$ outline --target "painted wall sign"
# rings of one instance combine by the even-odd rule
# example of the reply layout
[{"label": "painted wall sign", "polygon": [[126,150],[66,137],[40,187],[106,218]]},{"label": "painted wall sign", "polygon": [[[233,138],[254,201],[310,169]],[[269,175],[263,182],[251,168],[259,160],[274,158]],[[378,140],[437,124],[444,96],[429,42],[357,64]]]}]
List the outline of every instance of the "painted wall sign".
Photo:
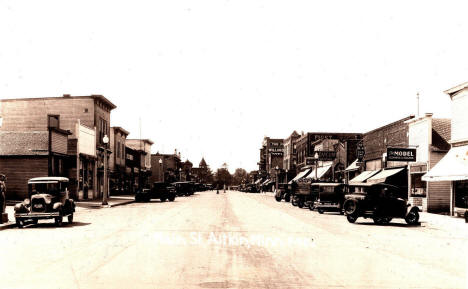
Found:
[{"label": "painted wall sign", "polygon": [[396,161],[415,162],[416,160],[416,149],[414,148],[387,148],[387,161]]},{"label": "painted wall sign", "polygon": [[358,162],[362,162],[363,159],[365,155],[365,151],[364,146],[362,142],[360,142],[359,144],[358,142],[357,148],[357,152],[356,150]]}]

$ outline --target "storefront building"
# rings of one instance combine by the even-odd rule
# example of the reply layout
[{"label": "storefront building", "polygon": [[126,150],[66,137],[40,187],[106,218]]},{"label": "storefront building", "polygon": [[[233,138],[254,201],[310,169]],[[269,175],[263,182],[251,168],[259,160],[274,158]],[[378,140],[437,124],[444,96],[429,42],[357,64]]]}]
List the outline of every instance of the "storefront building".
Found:
[{"label": "storefront building", "polygon": [[413,206],[418,206],[424,211],[437,213],[442,212],[449,212],[450,202],[450,182],[427,182],[422,180],[422,176],[435,166],[446,154],[450,148],[451,119],[445,119],[433,118],[431,114],[425,114],[424,116],[407,121],[409,128],[409,146],[416,150],[416,162],[409,162],[409,176],[408,180],[409,190],[409,200]]},{"label": "storefront building", "polygon": [[284,152],[283,157],[283,168],[285,172],[285,177],[283,181],[287,183],[290,180],[297,174],[296,169],[296,165],[297,161],[296,156],[296,140],[301,136],[295,131],[293,131],[293,132],[288,138],[284,139],[283,144],[283,148]]},{"label": "storefront building", "polygon": [[[362,144],[357,144],[363,149],[362,162],[352,162],[355,164],[349,166],[345,171],[352,171],[355,177],[349,180],[349,185],[355,186],[355,190],[360,190],[359,185],[364,184],[386,183],[394,185],[399,187],[406,191],[408,188],[408,161],[394,161],[387,159],[387,149],[393,148],[407,149],[409,147],[408,134],[408,123],[405,122],[414,118],[414,116],[410,116],[365,133],[363,136]],[[360,174],[357,174],[356,166],[360,168]]]},{"label": "storefront building", "polygon": [[126,144],[126,139],[129,133],[129,132],[124,129],[120,127],[111,127],[110,134],[110,147],[112,148],[113,154],[109,158],[109,164],[110,178],[109,182],[110,194],[113,195],[125,194],[129,192],[128,190],[129,188],[125,186],[125,180],[126,176],[125,172],[126,166],[125,162],[126,158],[126,152],[125,148]]},{"label": "storefront building", "polygon": [[451,127],[451,147],[448,153],[427,173],[422,178],[423,180],[432,183],[450,182],[451,187],[450,192],[450,211],[451,215],[463,215],[468,209],[468,117],[468,86],[467,82],[445,91],[451,97],[451,110],[452,114]]}]

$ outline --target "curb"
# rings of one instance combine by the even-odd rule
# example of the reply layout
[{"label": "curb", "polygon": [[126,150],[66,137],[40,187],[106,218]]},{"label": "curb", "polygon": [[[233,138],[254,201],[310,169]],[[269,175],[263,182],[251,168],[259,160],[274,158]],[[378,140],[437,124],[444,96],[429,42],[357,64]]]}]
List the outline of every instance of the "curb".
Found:
[{"label": "curb", "polygon": [[82,203],[75,203],[77,207],[93,209],[108,208],[110,208],[128,204],[133,203],[136,201],[134,200],[127,200],[129,201],[124,201],[119,203],[113,204],[104,205],[100,204],[88,204],[84,202]]},{"label": "curb", "polygon": [[16,227],[16,223],[12,222],[7,223],[6,225],[0,224],[0,231],[3,230],[8,229],[12,229],[10,228]]}]

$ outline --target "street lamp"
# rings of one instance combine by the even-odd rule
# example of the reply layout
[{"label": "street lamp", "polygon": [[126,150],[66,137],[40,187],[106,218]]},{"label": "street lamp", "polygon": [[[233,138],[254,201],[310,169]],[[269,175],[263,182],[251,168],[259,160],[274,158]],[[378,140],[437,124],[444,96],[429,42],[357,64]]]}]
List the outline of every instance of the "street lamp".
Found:
[{"label": "street lamp", "polygon": [[275,187],[276,187],[275,191],[278,191],[278,177],[279,167],[277,166],[275,167],[276,175],[276,182]]},{"label": "street lamp", "polygon": [[179,170],[179,181],[183,181],[181,179],[181,173],[182,169],[180,167]]},{"label": "street lamp", "polygon": [[315,178],[316,182],[317,180],[318,176],[317,178],[318,164],[319,156],[318,152],[315,152],[314,156],[315,162]]},{"label": "street lamp", "polygon": [[160,173],[161,181],[164,182],[164,177],[163,177],[164,175],[162,170],[162,166],[163,162],[161,157],[159,160],[160,169]]},{"label": "street lamp", "polygon": [[107,190],[108,185],[107,184],[108,182],[107,177],[108,179],[107,172],[107,145],[109,141],[109,139],[107,135],[104,135],[103,139],[102,140],[104,144],[104,175],[103,179],[104,183],[104,189],[103,196],[102,205],[108,205],[108,194]]}]

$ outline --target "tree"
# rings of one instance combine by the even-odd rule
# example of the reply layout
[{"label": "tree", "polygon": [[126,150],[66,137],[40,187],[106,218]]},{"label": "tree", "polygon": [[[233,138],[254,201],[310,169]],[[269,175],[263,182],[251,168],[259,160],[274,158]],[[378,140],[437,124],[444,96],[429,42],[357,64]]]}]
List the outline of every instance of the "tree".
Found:
[{"label": "tree", "polygon": [[244,182],[248,182],[248,174],[246,170],[242,168],[237,168],[234,173],[232,179],[232,184],[237,185],[239,185]]},{"label": "tree", "polygon": [[231,184],[232,180],[232,175],[229,173],[228,166],[226,163],[224,163],[221,168],[217,169],[217,171],[215,175],[215,182],[218,186],[223,187],[221,186],[225,185],[227,186]]}]

